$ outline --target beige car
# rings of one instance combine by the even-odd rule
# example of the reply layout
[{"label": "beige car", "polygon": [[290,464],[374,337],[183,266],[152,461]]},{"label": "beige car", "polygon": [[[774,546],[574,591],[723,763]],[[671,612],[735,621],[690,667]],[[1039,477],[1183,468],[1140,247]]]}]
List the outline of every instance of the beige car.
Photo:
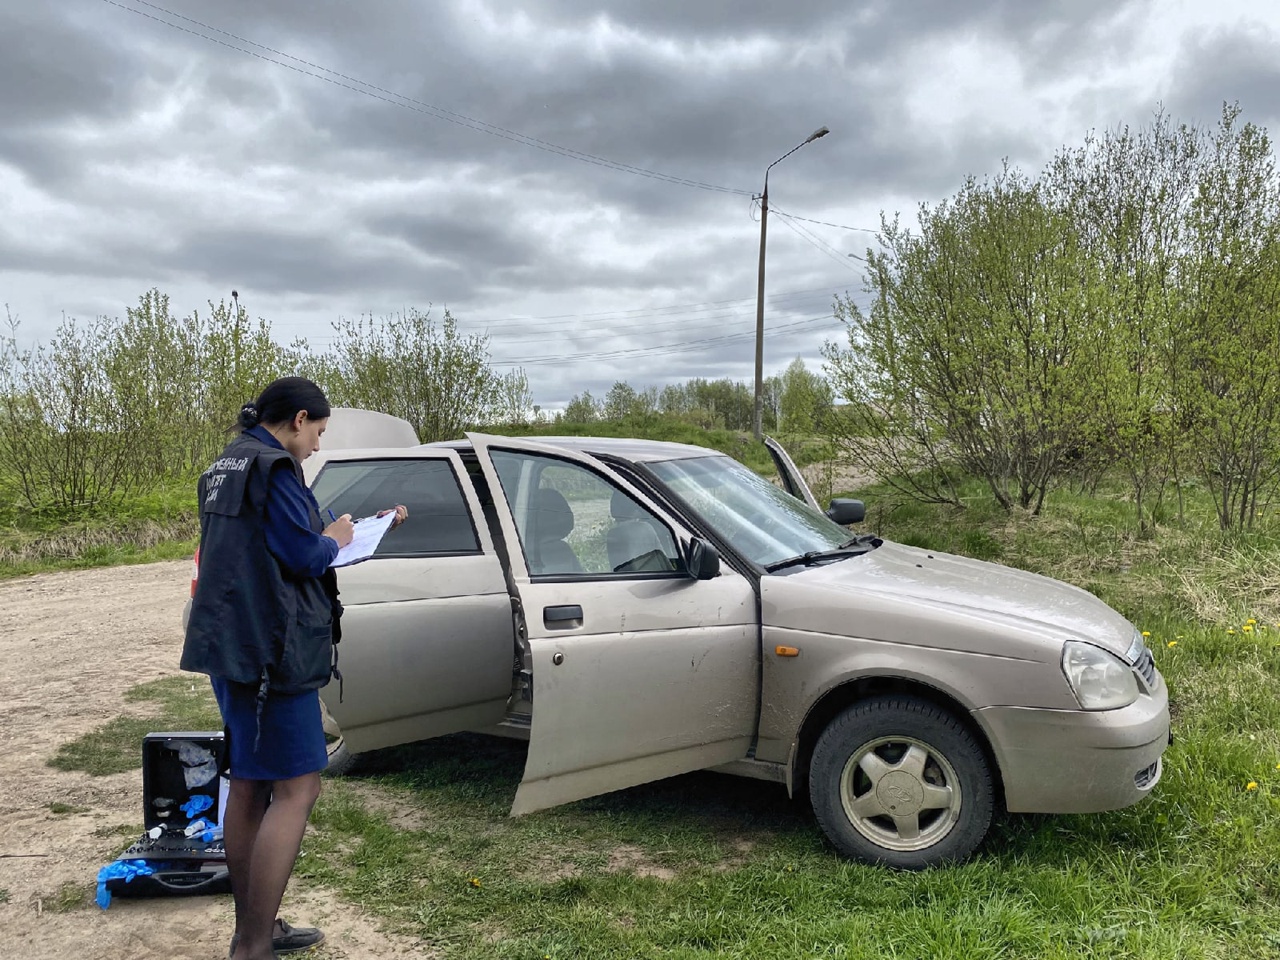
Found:
[{"label": "beige car", "polygon": [[[522,439],[477,434],[443,445],[418,445],[407,423],[367,412],[335,410],[327,447],[305,465],[320,506],[360,517],[393,502],[408,505],[410,520],[386,536],[371,560],[339,570],[345,611],[341,657],[346,697],[330,687],[321,692],[335,732],[334,767],[362,752],[467,729],[528,738],[528,756],[513,816],[694,770],[709,769],[776,782],[808,797],[829,841],[845,856],[915,869],[968,856],[983,840],[996,810],[1072,813],[1112,810],[1138,802],[1157,784],[1170,731],[1166,688],[1135,626],[1089,593],[1064,583],[1008,568],[851,534],[845,525],[862,519],[861,503],[837,500],[823,512],[782,447],[771,443],[782,488],[717,451],[675,443],[592,438]],[[332,450],[339,442],[381,445]]]}]

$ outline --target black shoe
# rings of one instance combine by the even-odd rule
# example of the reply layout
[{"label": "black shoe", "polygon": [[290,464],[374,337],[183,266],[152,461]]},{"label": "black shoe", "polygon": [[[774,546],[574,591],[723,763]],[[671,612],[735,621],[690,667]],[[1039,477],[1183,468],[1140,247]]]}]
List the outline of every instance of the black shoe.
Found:
[{"label": "black shoe", "polygon": [[325,935],[320,929],[312,927],[293,927],[282,919],[277,918],[272,945],[275,953],[285,953],[301,951],[318,945],[324,941]]},{"label": "black shoe", "polygon": [[[304,950],[318,945],[324,941],[325,934],[317,928],[295,928],[282,919],[278,917],[275,923],[275,933],[272,943],[273,952],[279,954]],[[239,935],[233,935],[228,956],[234,954]]]}]

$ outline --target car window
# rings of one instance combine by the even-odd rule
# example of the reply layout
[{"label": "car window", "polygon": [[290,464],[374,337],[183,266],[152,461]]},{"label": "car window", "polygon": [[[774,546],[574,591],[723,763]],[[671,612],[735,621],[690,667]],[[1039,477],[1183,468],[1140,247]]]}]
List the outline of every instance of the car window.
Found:
[{"label": "car window", "polygon": [[708,456],[649,463],[648,467],[671,491],[697,514],[742,556],[762,566],[812,551],[832,550],[850,539],[849,531],[728,456]]},{"label": "car window", "polygon": [[323,514],[330,509],[337,515],[348,513],[357,519],[403,503],[408,508],[408,521],[385,535],[373,557],[434,555],[479,552],[479,546],[471,515],[451,464],[441,459],[386,459],[359,461],[331,461],[324,466],[311,487]]},{"label": "car window", "polygon": [[663,521],[619,487],[578,463],[511,451],[493,450],[490,454],[514,518],[529,572],[535,576],[683,574],[684,567],[672,532]]}]

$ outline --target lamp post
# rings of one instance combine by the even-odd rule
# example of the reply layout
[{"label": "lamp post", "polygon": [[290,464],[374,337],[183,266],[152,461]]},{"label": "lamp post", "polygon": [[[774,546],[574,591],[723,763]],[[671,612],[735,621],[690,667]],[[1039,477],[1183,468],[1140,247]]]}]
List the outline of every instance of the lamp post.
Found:
[{"label": "lamp post", "polygon": [[755,355],[755,377],[753,430],[754,438],[758,441],[762,439],[763,345],[764,325],[764,312],[765,260],[768,202],[768,174],[772,167],[807,144],[828,134],[830,129],[823,125],[805,140],[777,159],[766,168],[763,191],[760,197],[761,203],[761,224],[758,277]]}]

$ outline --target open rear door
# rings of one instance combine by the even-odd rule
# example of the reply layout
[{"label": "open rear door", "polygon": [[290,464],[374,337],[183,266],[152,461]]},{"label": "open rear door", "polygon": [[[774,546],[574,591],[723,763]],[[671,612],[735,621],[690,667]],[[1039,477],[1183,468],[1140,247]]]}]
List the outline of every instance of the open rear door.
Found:
[{"label": "open rear door", "polygon": [[714,579],[699,581],[686,574],[682,546],[692,535],[624,479],[593,458],[535,442],[471,434],[509,550],[512,577],[523,610],[532,658],[532,724],[526,770],[512,809],[513,815],[747,757],[754,736],[759,684],[759,635],[753,584],[725,565]]},{"label": "open rear door", "polygon": [[338,570],[338,583],[344,608],[339,664],[343,677],[343,699],[335,681],[320,693],[349,750],[354,753],[501,723],[512,686],[514,643],[512,608],[504,573],[473,488],[454,450],[418,447],[344,451],[325,454],[312,488],[321,509],[363,517],[402,502],[410,510],[407,522],[386,534],[372,558]]}]

